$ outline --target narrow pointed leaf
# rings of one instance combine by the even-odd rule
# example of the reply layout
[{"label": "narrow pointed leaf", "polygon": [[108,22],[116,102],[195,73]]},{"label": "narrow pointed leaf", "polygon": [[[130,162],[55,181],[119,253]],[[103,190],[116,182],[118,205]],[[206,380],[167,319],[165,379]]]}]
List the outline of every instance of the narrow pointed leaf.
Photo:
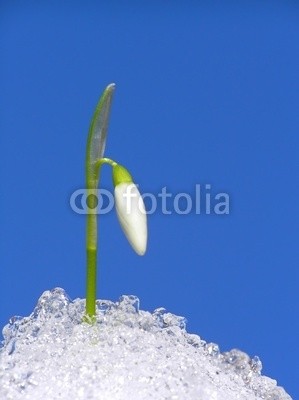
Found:
[{"label": "narrow pointed leaf", "polygon": [[92,186],[96,187],[98,183],[97,170],[96,165],[96,161],[103,157],[105,148],[108,124],[111,105],[113,95],[115,87],[115,84],[112,83],[106,87],[97,105],[90,125],[87,144],[86,163],[86,173],[87,183],[92,184]]}]

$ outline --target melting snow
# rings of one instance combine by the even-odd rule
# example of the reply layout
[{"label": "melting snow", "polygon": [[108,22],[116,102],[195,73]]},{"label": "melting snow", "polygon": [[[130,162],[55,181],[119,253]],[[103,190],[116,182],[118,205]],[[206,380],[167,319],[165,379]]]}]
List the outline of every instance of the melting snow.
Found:
[{"label": "melting snow", "polygon": [[145,400],[150,399],[167,400],[291,400],[290,396],[270,378],[261,375],[262,365],[258,357],[251,358],[245,353],[235,349],[221,354],[216,344],[203,341],[199,336],[187,333],[185,327],[185,319],[167,312],[162,307],[151,313],[139,309],[139,299],[134,296],[122,296],[118,302],[97,300],[97,318],[93,325],[83,322],[85,303],[84,299],[70,300],[63,289],[57,288],[43,293],[33,313],[28,318],[13,317],[3,330],[4,339],[0,353],[0,400],[28,399],[33,400],[79,399],[108,400]]}]

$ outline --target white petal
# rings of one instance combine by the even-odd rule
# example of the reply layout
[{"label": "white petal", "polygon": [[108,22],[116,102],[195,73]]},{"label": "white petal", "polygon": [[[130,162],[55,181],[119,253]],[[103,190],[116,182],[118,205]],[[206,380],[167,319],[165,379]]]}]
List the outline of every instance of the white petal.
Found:
[{"label": "white petal", "polygon": [[137,186],[133,183],[121,183],[116,186],[114,192],[117,215],[122,228],[129,242],[138,255],[142,255],[145,253],[147,245],[147,218],[143,200],[138,190]]}]

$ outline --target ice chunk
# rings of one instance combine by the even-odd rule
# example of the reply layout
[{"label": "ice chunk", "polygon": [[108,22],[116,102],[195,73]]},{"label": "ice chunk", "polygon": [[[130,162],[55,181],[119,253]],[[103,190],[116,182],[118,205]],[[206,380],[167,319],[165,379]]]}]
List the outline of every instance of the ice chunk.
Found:
[{"label": "ice chunk", "polygon": [[139,309],[139,299],[135,296],[122,296],[117,303],[105,300],[97,300],[97,318],[94,326],[83,322],[85,300],[79,299],[71,301],[63,289],[57,288],[43,293],[32,314],[26,318],[16,317],[12,318],[3,330],[4,341],[0,350],[0,399],[61,400],[77,399],[122,400],[145,400],[149,399],[170,400],[291,400],[290,396],[271,379],[261,375],[262,364],[258,357],[251,358],[245,353],[235,349],[221,354],[217,343],[207,343],[198,336],[186,332],[186,322],[185,318],[174,315],[161,308],[151,313]]}]

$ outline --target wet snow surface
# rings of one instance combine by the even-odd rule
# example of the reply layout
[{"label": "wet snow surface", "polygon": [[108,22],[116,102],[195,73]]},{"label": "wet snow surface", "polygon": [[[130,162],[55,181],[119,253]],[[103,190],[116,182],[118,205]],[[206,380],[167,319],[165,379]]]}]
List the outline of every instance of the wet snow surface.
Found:
[{"label": "wet snow surface", "polygon": [[161,307],[152,313],[140,310],[138,297],[132,296],[122,296],[118,302],[99,300],[97,304],[97,320],[93,325],[83,322],[85,299],[70,300],[63,289],[58,288],[43,293],[33,313],[28,318],[14,317],[3,329],[4,341],[0,353],[0,399],[56,400],[57,399],[142,400],[147,399],[168,400],[233,400],[237,399],[248,400],[290,400],[291,398],[281,387],[277,387],[276,381],[261,375],[262,365],[258,357],[251,358],[245,353],[235,349],[221,354],[217,345],[203,341],[199,336],[187,333],[185,327],[185,319],[167,312]]}]

